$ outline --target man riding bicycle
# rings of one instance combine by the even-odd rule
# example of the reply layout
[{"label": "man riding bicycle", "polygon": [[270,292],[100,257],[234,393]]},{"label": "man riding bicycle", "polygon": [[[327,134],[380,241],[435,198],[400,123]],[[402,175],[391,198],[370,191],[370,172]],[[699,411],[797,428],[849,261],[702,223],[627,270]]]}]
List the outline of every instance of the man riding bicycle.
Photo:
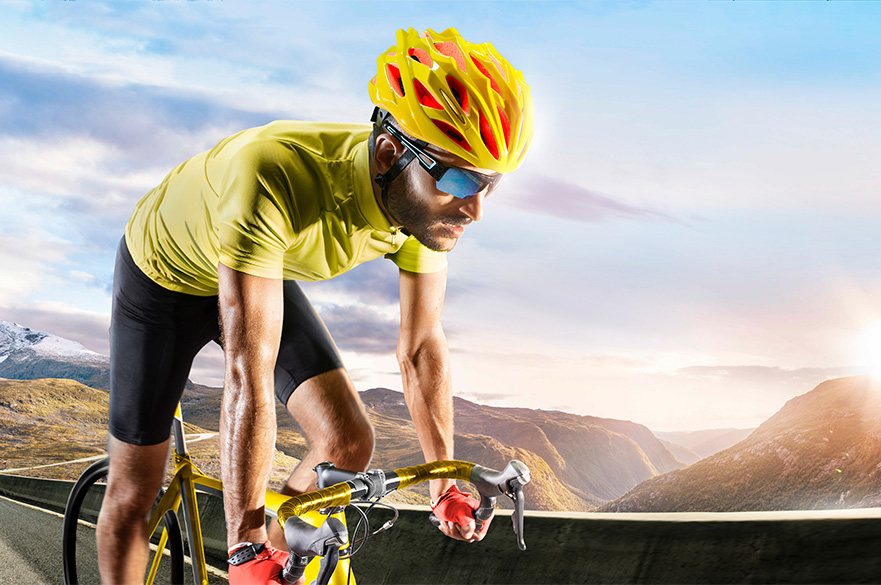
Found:
[{"label": "man riding bicycle", "polygon": [[[367,84],[375,108],[372,126],[281,121],[238,133],[178,166],[136,205],[120,244],[115,267],[111,331],[110,466],[107,491],[98,524],[99,562],[103,581],[113,584],[142,581],[147,558],[146,517],[164,478],[171,422],[195,356],[212,339],[223,345],[226,367],[220,427],[221,469],[231,562],[230,583],[272,582],[286,557],[266,541],[283,548],[284,537],[275,523],[266,534],[263,501],[275,444],[274,393],[300,425],[310,448],[281,491],[290,495],[310,490],[314,482],[313,467],[323,460],[354,471],[366,469],[373,453],[373,428],[329,334],[296,282],[330,279],[363,262],[384,256],[399,266],[401,321],[397,351],[406,399],[426,461],[453,459],[453,413],[448,349],[440,323],[446,280],[446,257],[467,225],[482,218],[483,202],[505,174],[520,166],[532,138],[532,101],[524,77],[488,44],[469,44],[455,30],[418,32],[398,30],[397,43],[378,58],[378,74]],[[471,513],[477,501],[459,492],[452,480],[433,480],[430,487],[433,508],[445,535],[470,542],[480,540]]]}]

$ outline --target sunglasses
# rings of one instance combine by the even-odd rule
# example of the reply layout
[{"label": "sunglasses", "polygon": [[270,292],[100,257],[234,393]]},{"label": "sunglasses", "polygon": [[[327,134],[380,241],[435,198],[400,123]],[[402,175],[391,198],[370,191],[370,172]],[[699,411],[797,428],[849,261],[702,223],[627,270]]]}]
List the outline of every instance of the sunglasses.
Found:
[{"label": "sunglasses", "polygon": [[421,166],[436,180],[438,190],[464,200],[486,190],[486,196],[496,189],[503,178],[502,174],[491,176],[476,172],[442,164],[436,160],[418,145],[390,124],[384,124],[385,129],[415,155]]}]

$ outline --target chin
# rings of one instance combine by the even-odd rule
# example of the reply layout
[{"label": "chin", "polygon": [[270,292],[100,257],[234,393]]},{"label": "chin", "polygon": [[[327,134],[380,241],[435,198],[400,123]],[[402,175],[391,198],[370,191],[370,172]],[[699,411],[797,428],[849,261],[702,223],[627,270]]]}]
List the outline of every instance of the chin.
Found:
[{"label": "chin", "polygon": [[417,234],[413,232],[413,236],[421,243],[431,250],[439,252],[448,252],[454,249],[458,240],[457,238],[443,237],[435,237],[430,234],[424,233]]}]

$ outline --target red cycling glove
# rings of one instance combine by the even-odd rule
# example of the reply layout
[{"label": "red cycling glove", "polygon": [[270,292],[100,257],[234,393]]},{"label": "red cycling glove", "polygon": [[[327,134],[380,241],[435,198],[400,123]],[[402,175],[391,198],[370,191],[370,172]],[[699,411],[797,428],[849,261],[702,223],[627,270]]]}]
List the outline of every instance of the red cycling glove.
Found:
[{"label": "red cycling glove", "polygon": [[[252,559],[237,565],[230,565],[228,573],[229,585],[281,585],[281,578],[280,574],[288,559],[288,553],[275,548],[267,541],[264,549]],[[242,551],[242,547],[231,552],[231,558],[238,551]]]},{"label": "red cycling glove", "polygon": [[[473,513],[479,506],[479,502],[469,494],[461,492],[456,485],[453,485],[433,504],[432,509],[436,517],[443,521],[452,522],[464,526],[475,521]],[[489,522],[487,520],[476,534],[481,534],[488,528]]]}]

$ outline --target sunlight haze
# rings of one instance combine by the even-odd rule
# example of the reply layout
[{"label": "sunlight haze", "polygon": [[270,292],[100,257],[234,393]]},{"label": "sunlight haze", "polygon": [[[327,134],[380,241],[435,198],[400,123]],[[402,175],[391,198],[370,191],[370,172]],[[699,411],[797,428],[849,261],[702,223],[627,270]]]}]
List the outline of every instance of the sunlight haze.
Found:
[{"label": "sunlight haze", "polygon": [[[209,2],[49,1],[0,2],[0,318],[69,338],[107,355],[111,281],[115,249],[134,204],[176,165],[240,130],[283,118],[368,123],[372,107],[366,90],[379,54],[393,44],[397,28],[457,28],[470,42],[491,42],[526,77],[536,108],[536,139],[526,162],[486,201],[483,220],[470,226],[451,255],[444,321],[452,356],[454,394],[484,404],[548,409],[630,420],[659,431],[754,427],[825,379],[869,372],[881,375],[881,328],[869,329],[881,313],[881,248],[876,244],[881,200],[880,44],[881,2],[282,2],[230,0]],[[330,328],[359,391],[378,386],[402,388],[394,354],[398,322],[397,268],[380,258],[334,280],[303,286]],[[213,386],[222,384],[222,353],[209,346],[195,364],[192,380]]]}]

